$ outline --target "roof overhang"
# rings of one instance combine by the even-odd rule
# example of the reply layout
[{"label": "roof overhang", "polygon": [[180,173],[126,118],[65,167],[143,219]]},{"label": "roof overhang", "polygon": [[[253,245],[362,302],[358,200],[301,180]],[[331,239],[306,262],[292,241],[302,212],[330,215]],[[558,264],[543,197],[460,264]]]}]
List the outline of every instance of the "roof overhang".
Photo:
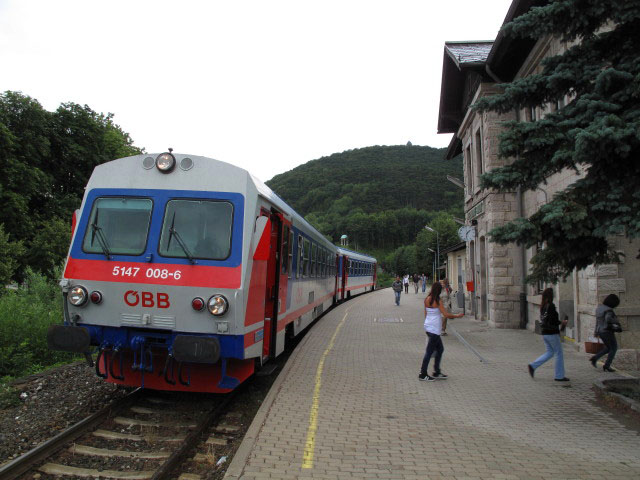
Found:
[{"label": "roof overhang", "polygon": [[484,63],[492,45],[492,41],[468,41],[464,42],[446,42],[444,47],[440,102],[437,133],[456,133],[465,114],[465,108],[463,94],[468,75],[473,72],[483,77],[486,76]]},{"label": "roof overhang", "polygon": [[[534,38],[521,38],[505,37],[501,29],[495,40],[486,60],[486,67],[487,71],[496,82],[505,83],[513,80],[536,43],[538,39]],[[518,17],[528,12],[531,8],[536,7],[543,6],[549,3],[549,0],[514,0],[511,5],[503,22],[503,26]]]}]

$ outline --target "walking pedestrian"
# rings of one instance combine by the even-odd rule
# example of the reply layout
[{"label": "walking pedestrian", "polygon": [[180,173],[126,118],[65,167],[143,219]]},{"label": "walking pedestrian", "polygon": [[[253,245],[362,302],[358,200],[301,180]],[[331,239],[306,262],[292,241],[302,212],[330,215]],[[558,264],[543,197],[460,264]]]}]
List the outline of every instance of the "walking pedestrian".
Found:
[{"label": "walking pedestrian", "polygon": [[415,291],[415,294],[417,294],[419,289],[419,282],[420,278],[417,273],[414,273],[413,278],[414,287]]},{"label": "walking pedestrian", "polygon": [[403,284],[401,279],[398,275],[395,280],[392,284],[392,288],[394,292],[395,296],[395,302],[398,307],[400,303],[401,292],[402,294]]},{"label": "walking pedestrian", "polygon": [[528,365],[529,374],[533,378],[536,369],[555,355],[555,381],[565,382],[570,380],[565,376],[563,352],[560,336],[560,326],[565,327],[567,323],[567,318],[560,323],[558,313],[553,302],[553,297],[554,293],[552,288],[546,288],[542,294],[542,302],[540,308],[540,324],[543,340],[547,351],[534,361]]},{"label": "walking pedestrian", "polygon": [[610,293],[596,309],[596,319],[595,336],[601,338],[605,346],[605,348],[589,359],[594,368],[597,368],[596,362],[608,352],[608,356],[602,369],[607,372],[616,372],[611,366],[618,348],[615,332],[621,330],[617,317],[613,309],[619,305],[620,301],[619,296]]},{"label": "walking pedestrian", "polygon": [[[424,306],[426,315],[424,323],[424,327],[428,340],[426,351],[422,363],[420,373],[418,377],[420,381],[433,381],[437,379],[445,379],[449,377],[441,371],[440,364],[444,349],[443,343],[441,337],[442,318],[460,318],[464,314],[453,314],[446,309],[440,297],[442,286],[439,282],[435,282],[432,286],[429,293],[424,301]],[[434,369],[433,376],[428,375],[428,367],[431,357],[435,352]]]},{"label": "walking pedestrian", "polygon": [[409,282],[409,275],[407,274],[405,274],[403,278],[403,282],[405,293],[408,294]]},{"label": "walking pedestrian", "polygon": [[422,293],[425,293],[426,289],[427,278],[425,274],[423,273],[421,276]]}]

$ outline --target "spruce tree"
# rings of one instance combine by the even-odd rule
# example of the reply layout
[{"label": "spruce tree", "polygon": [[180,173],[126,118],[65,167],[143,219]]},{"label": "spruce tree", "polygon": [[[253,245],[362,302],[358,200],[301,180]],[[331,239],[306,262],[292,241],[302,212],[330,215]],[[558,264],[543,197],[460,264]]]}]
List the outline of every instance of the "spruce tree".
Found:
[{"label": "spruce tree", "polygon": [[[569,168],[580,176],[572,185],[558,193],[529,218],[516,220],[494,229],[490,233],[492,240],[502,244],[513,242],[529,247],[544,242],[545,247],[534,255],[529,281],[545,280],[554,282],[560,277],[566,278],[573,269],[620,260],[619,254],[612,250],[607,238],[621,233],[632,239],[640,235],[640,0],[557,0],[540,7],[535,7],[502,27],[505,36],[539,38],[549,35],[559,38],[570,47],[562,53],[542,60],[542,72],[502,85],[503,93],[481,99],[472,107],[480,111],[507,112],[536,106],[561,105],[558,109],[533,122],[505,122],[498,155],[513,162],[482,176],[483,187],[497,191],[534,190],[552,175]],[[569,101],[562,107],[563,98]]]}]

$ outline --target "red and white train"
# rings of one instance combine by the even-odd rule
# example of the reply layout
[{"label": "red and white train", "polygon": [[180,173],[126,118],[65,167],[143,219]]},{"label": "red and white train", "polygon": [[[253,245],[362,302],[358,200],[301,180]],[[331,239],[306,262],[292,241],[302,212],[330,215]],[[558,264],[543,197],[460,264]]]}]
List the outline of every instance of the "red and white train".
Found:
[{"label": "red and white train", "polygon": [[229,392],[250,376],[256,368],[283,352],[287,339],[296,336],[329,307],[351,296],[376,288],[376,258],[334,246],[266,186],[243,169],[209,158],[168,153],[141,155],[111,161],[96,167],[87,185],[81,208],[74,215],[72,240],[61,283],[65,308],[64,325],[51,326],[47,338],[51,349],[86,353],[96,346],[99,350],[95,371],[109,382],[163,390],[182,390],[198,392]]}]

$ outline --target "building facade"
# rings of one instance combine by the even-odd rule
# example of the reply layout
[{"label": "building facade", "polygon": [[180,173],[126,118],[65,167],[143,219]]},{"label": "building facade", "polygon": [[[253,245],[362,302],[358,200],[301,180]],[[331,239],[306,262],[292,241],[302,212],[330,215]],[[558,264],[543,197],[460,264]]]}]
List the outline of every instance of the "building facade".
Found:
[{"label": "building facade", "polygon": [[[455,133],[447,153],[449,159],[461,155],[464,168],[465,202],[465,223],[474,227],[475,233],[467,242],[467,279],[473,282],[474,291],[466,295],[467,311],[496,328],[525,328],[535,332],[542,290],[550,286],[555,289],[555,300],[561,318],[569,318],[565,338],[583,350],[585,341],[591,341],[595,323],[595,308],[609,293],[616,293],[622,301],[616,310],[625,331],[618,336],[619,348],[616,363],[635,369],[640,368],[640,261],[635,258],[640,247],[640,241],[630,241],[622,236],[609,239],[610,243],[626,255],[624,263],[593,266],[581,271],[575,271],[563,282],[553,285],[528,285],[525,281],[531,258],[542,245],[529,249],[513,244],[502,246],[489,241],[488,233],[495,227],[518,218],[531,216],[557,192],[563,190],[579,178],[582,173],[569,170],[560,172],[547,179],[547,183],[534,190],[498,193],[481,189],[479,179],[482,173],[504,165],[510,160],[498,157],[499,136],[504,120],[534,121],[570,102],[570,98],[542,108],[525,109],[504,114],[471,111],[470,106],[480,98],[498,93],[498,85],[516,80],[541,71],[541,59],[559,54],[568,47],[555,38],[509,40],[500,35],[493,41],[445,42],[438,133]],[[520,15],[536,4],[534,0],[514,0],[505,19],[505,24]]]}]

